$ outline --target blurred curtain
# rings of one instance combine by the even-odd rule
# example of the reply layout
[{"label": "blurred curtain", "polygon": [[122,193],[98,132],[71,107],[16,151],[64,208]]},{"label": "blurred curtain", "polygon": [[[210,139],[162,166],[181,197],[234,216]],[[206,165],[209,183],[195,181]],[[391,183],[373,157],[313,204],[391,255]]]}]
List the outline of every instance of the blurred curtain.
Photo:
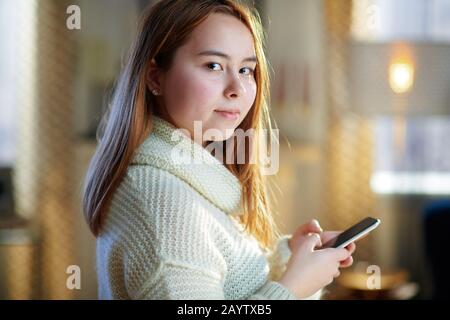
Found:
[{"label": "blurred curtain", "polygon": [[[352,18],[352,0],[325,0],[324,7],[326,58],[326,76],[328,116],[328,128],[325,146],[324,177],[325,187],[324,216],[327,216],[333,228],[340,230],[344,229],[368,215],[377,216],[374,209],[375,201],[374,196],[370,188],[370,178],[372,173],[373,151],[373,138],[371,121],[356,112],[357,106],[352,107],[350,103],[349,80],[349,54]],[[369,242],[364,239],[358,242],[358,249],[355,254],[358,260],[375,260],[374,253]]]},{"label": "blurred curtain", "polygon": [[[31,30],[28,37],[20,40],[19,59],[22,65],[18,66],[20,99],[19,133],[17,155],[15,166],[15,191],[18,214],[28,219],[31,223],[35,242],[32,265],[34,292],[26,294],[30,297],[41,299],[71,299],[74,292],[66,288],[66,270],[69,265],[76,264],[74,258],[74,216],[75,212],[74,167],[75,163],[73,119],[73,82],[75,70],[75,36],[78,30],[70,30],[66,27],[67,9],[74,1],[56,0],[23,0],[19,2],[30,12],[30,20],[22,20],[24,30]],[[9,278],[11,282],[20,281],[20,275],[12,272]]]}]

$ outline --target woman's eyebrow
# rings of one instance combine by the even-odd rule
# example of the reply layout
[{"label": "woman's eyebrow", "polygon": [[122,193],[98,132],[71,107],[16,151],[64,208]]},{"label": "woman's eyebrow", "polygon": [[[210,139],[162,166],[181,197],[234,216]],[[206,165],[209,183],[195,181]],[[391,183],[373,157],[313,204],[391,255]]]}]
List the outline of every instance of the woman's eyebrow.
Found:
[{"label": "woman's eyebrow", "polygon": [[[224,58],[230,60],[230,56],[222,52],[214,50],[208,50],[197,53],[197,56],[219,56]],[[257,60],[256,56],[251,56],[253,57],[249,57],[242,60],[242,62],[257,62]]]}]

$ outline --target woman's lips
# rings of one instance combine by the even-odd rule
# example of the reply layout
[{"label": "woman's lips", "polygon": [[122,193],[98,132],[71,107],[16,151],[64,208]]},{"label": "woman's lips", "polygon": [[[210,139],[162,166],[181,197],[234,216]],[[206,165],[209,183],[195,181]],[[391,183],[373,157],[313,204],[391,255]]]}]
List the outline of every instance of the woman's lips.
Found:
[{"label": "woman's lips", "polygon": [[240,112],[238,111],[231,111],[215,110],[218,114],[227,119],[233,120],[237,120],[239,118]]}]

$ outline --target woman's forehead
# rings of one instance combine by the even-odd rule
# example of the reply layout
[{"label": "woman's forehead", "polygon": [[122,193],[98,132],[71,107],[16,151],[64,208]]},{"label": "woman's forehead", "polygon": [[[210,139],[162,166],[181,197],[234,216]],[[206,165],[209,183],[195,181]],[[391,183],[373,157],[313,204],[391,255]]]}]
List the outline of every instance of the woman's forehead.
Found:
[{"label": "woman's forehead", "polygon": [[233,59],[242,59],[255,55],[253,35],[246,25],[233,16],[224,14],[213,14],[207,18],[207,19],[194,29],[187,44],[191,52],[195,54],[206,51],[217,51],[222,52],[228,55]]}]

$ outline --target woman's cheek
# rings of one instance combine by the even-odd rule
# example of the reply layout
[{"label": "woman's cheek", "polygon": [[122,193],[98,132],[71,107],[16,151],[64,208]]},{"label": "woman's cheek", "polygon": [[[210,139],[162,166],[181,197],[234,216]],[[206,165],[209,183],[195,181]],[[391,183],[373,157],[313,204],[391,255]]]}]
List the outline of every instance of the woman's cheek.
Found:
[{"label": "woman's cheek", "polygon": [[168,92],[168,103],[173,111],[183,114],[191,114],[195,109],[195,105],[200,97],[201,99],[202,89],[197,83],[194,76],[186,72],[180,72],[182,71],[172,74],[172,78],[170,82],[169,81],[170,92]]},{"label": "woman's cheek", "polygon": [[214,82],[207,78],[201,71],[195,70],[190,70],[190,72],[185,72],[181,77],[183,85],[181,89],[183,93],[183,98],[187,101],[198,106],[202,106],[204,103],[209,101],[214,91]]},{"label": "woman's cheek", "polygon": [[189,92],[187,94],[189,95],[188,100],[191,101],[191,105],[196,114],[199,119],[205,119],[209,117],[211,113],[217,106],[218,101],[223,101],[221,90],[221,86],[213,80],[206,79],[202,78],[194,78],[188,87]]},{"label": "woman's cheek", "polygon": [[254,103],[255,102],[257,87],[256,83],[253,81],[251,81],[247,86],[246,104],[245,106],[246,110],[246,114],[248,112]]}]

